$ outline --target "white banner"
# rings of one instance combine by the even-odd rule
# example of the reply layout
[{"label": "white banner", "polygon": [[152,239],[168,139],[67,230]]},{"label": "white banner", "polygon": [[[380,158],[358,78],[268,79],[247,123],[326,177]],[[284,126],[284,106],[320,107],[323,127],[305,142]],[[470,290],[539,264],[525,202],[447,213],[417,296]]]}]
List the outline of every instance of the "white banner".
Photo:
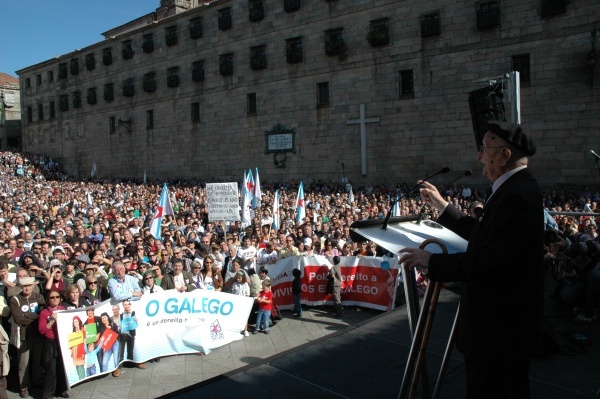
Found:
[{"label": "white banner", "polygon": [[[253,298],[206,290],[196,290],[189,293],[180,293],[173,290],[143,296],[140,300],[112,305],[109,300],[93,307],[60,312],[57,317],[57,325],[61,349],[69,386],[78,383],[96,375],[111,372],[121,363],[128,360],[140,363],[154,358],[168,355],[203,352],[208,354],[211,350],[243,338],[241,333],[244,329],[253,304]],[[129,347],[133,353],[128,352]]]},{"label": "white banner", "polygon": [[206,188],[207,196],[209,221],[240,221],[238,187],[237,183],[234,182],[230,183],[207,183]]}]

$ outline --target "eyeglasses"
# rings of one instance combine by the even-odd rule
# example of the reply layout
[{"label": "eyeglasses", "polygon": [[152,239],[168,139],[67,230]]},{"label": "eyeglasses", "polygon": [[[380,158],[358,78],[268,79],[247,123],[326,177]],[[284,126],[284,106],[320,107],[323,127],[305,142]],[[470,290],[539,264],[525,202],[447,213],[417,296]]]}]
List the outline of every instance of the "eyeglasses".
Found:
[{"label": "eyeglasses", "polygon": [[204,264],[212,264],[215,262],[210,261],[212,262],[205,261]]},{"label": "eyeglasses", "polygon": [[156,254],[150,253],[149,256],[156,256]]},{"label": "eyeglasses", "polygon": [[137,239],[134,241],[139,242],[143,242],[143,240],[141,239]]},{"label": "eyeglasses", "polygon": [[483,146],[483,145],[479,147],[479,151],[483,152],[481,153],[485,152],[486,149],[503,148],[505,148],[505,146]]},{"label": "eyeglasses", "polygon": [[180,252],[173,252],[174,255],[178,255],[182,253]]},{"label": "eyeglasses", "polygon": [[94,282],[89,282],[86,284],[91,285],[97,285],[97,281],[92,281]]},{"label": "eyeglasses", "polygon": [[59,299],[62,297],[58,296],[49,296],[49,299]]}]

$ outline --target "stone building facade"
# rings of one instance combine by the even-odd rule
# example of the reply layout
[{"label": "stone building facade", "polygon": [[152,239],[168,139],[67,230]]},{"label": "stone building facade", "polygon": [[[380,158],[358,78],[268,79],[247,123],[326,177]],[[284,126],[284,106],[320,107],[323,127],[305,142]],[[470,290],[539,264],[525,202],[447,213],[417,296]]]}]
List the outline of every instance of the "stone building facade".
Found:
[{"label": "stone building facade", "polygon": [[[434,0],[426,2],[411,0],[218,0],[204,5],[195,1],[163,0],[156,11],[106,33],[104,41],[18,71],[21,81],[25,149],[58,158],[70,173],[86,177],[95,161],[99,177],[112,176],[184,177],[239,179],[243,169],[258,167],[263,179],[337,180],[343,176],[359,183],[411,182],[448,165],[456,175],[468,168],[474,170],[473,184],[485,183],[477,160],[467,93],[514,69],[521,71],[521,120],[537,141],[539,148],[531,166],[542,185],[595,184],[600,180],[590,149],[598,149],[600,118],[598,57],[593,32],[600,28],[600,8],[595,0],[500,0],[496,1]],[[267,152],[279,147],[294,151],[286,153]]]},{"label": "stone building facade", "polygon": [[21,145],[21,114],[20,99],[19,80],[13,76],[0,72],[0,149],[4,150],[8,148],[19,148]]}]

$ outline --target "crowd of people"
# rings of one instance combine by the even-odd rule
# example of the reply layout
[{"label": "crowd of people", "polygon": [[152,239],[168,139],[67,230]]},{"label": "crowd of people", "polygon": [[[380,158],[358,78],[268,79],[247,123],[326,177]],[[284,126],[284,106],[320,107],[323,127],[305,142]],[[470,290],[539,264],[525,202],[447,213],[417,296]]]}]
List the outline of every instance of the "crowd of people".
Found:
[{"label": "crowd of people", "polygon": [[[197,289],[217,290],[257,298],[259,317],[255,331],[268,333],[272,297],[267,269],[278,260],[291,256],[320,254],[332,258],[338,256],[381,256],[384,250],[373,243],[352,241],[349,225],[358,220],[383,218],[390,211],[394,200],[403,195],[398,207],[400,215],[414,215],[426,209],[418,192],[409,193],[407,184],[350,187],[346,184],[316,181],[304,185],[306,214],[303,220],[296,221],[295,204],[299,181],[262,182],[262,206],[253,211],[251,225],[242,227],[241,222],[209,221],[205,181],[197,179],[167,181],[175,214],[163,217],[161,238],[151,236],[149,226],[158,202],[163,182],[144,182],[133,179],[100,179],[76,180],[62,173],[58,165],[47,157],[11,151],[0,152],[0,300],[4,299],[3,324],[13,338],[16,324],[20,332],[15,364],[21,396],[27,397],[30,384],[44,384],[44,397],[67,396],[66,385],[60,379],[62,365],[57,357],[57,332],[54,323],[56,311],[91,306],[110,298],[117,303],[131,298],[164,290],[191,291]],[[581,193],[553,190],[544,193],[544,206],[551,211],[599,212],[600,190],[591,191],[586,188]],[[462,185],[452,185],[441,190],[441,195],[460,212],[468,215],[483,204],[485,194],[478,189]],[[555,216],[557,230],[583,232],[596,239],[597,220],[588,216]],[[280,195],[280,227],[273,228],[273,200],[276,189]],[[116,279],[132,286],[130,291],[118,293],[114,287]],[[439,211],[428,209],[429,218],[437,219]],[[295,314],[301,316],[302,308],[296,301]],[[119,323],[107,314],[105,323]],[[17,280],[9,279],[9,272],[16,273]],[[248,326],[241,333],[248,336]]]}]

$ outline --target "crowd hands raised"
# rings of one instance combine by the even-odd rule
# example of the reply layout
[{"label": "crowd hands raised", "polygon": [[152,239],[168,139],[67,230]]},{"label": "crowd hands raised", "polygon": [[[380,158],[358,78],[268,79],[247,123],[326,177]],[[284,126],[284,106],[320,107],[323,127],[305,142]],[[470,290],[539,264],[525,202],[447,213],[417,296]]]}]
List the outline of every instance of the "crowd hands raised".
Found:
[{"label": "crowd hands raised", "polygon": [[[349,225],[358,220],[384,218],[396,198],[407,193],[409,186],[405,184],[354,187],[353,202],[349,201],[350,185],[318,181],[305,184],[306,217],[300,221],[295,220],[295,203],[299,181],[262,182],[262,208],[254,210],[251,225],[243,229],[240,222],[209,222],[205,181],[197,179],[167,181],[175,215],[163,217],[161,240],[150,235],[149,226],[164,182],[144,182],[133,179],[92,179],[78,181],[62,173],[58,165],[47,157],[10,151],[0,152],[0,283],[0,301],[4,298],[3,323],[6,329],[13,309],[12,296],[29,301],[34,294],[40,305],[35,312],[11,318],[23,323],[22,338],[40,334],[54,341],[53,323],[37,319],[44,308],[52,310],[47,318],[51,321],[54,310],[91,306],[114,297],[109,280],[125,277],[139,285],[139,296],[164,290],[191,291],[198,289],[222,291],[258,298],[265,289],[269,266],[284,258],[295,255],[354,256],[381,256],[385,251],[372,242],[352,242]],[[583,252],[596,260],[600,258],[600,244],[597,240],[596,221],[591,217],[557,216],[555,219],[564,241],[548,243],[549,254],[555,258],[561,253],[573,259]],[[582,308],[581,320],[594,321],[598,298],[588,299],[590,290],[597,293],[599,272],[595,265],[582,278],[562,278],[557,296]],[[547,210],[599,212],[600,192],[585,190],[581,193],[549,191],[543,197]],[[476,188],[455,184],[440,191],[450,205],[474,216],[484,201],[484,194]],[[27,397],[30,381],[38,368],[29,366],[29,346],[18,350],[21,397]],[[414,215],[426,209],[418,191],[406,195],[399,203],[400,216]],[[280,229],[273,229],[272,207],[275,190],[280,191]],[[65,385],[44,387],[44,391],[67,396]],[[429,217],[435,220],[438,212],[428,208]],[[579,288],[570,291],[563,288],[577,283]],[[16,281],[9,278],[9,271],[17,274]],[[248,335],[247,327],[242,333]]]}]

